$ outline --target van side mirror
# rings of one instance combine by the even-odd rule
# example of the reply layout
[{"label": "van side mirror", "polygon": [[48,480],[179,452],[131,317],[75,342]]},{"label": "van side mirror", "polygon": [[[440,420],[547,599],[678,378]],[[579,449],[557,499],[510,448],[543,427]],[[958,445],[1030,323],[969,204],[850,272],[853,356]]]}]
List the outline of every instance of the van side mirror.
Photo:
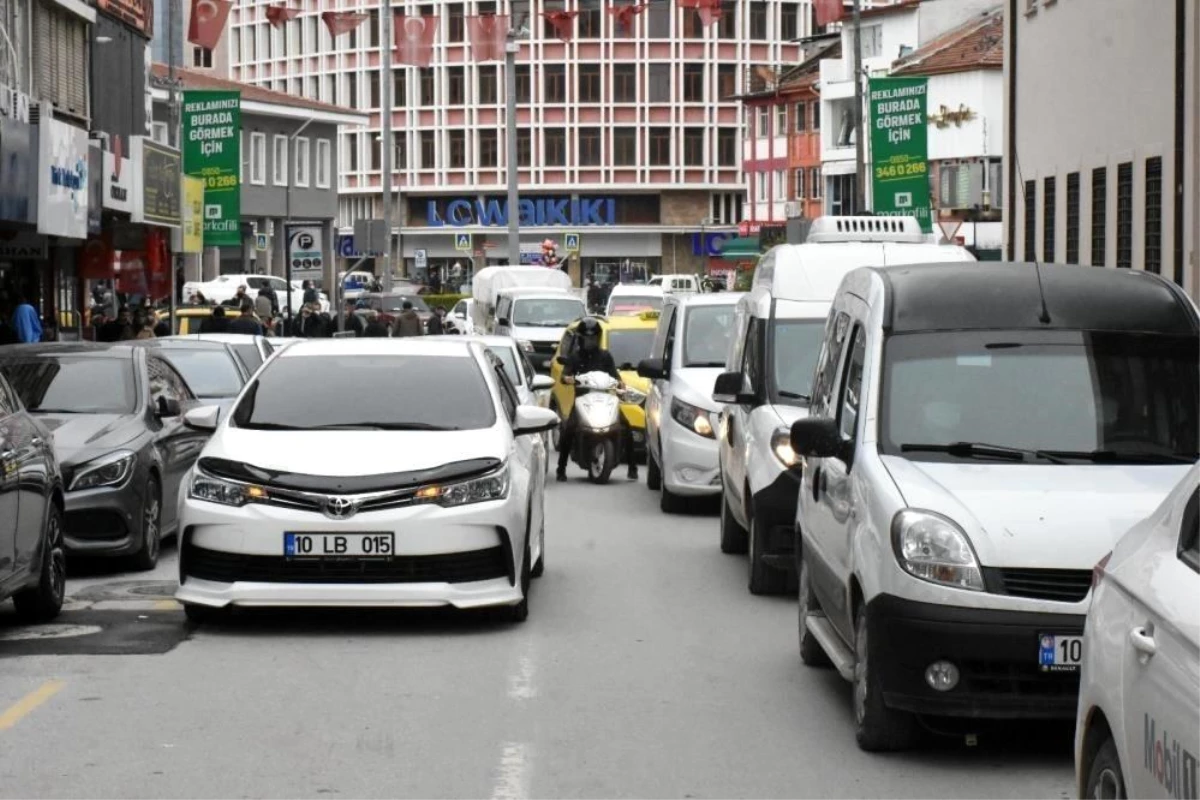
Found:
[{"label": "van side mirror", "polygon": [[637,372],[639,376],[650,380],[665,379],[666,375],[663,359],[659,358],[649,358],[641,361],[638,365]]},{"label": "van side mirror", "polygon": [[719,375],[716,379],[713,392],[713,400],[718,403],[729,405],[736,405],[751,404],[757,402],[757,398],[755,394],[745,391],[745,380],[742,372],[726,372]]},{"label": "van side mirror", "polygon": [[825,418],[809,418],[797,420],[791,427],[790,442],[793,451],[799,456],[823,458],[835,457],[844,459],[847,452],[847,445],[843,440],[836,420]]}]

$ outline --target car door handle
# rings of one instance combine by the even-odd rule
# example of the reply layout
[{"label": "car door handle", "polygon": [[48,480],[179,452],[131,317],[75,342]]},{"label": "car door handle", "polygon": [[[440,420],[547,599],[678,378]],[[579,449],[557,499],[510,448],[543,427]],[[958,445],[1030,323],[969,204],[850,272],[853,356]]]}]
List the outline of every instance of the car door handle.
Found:
[{"label": "car door handle", "polygon": [[1139,659],[1144,663],[1151,657],[1155,655],[1157,650],[1156,643],[1151,632],[1148,632],[1145,627],[1131,629],[1129,637],[1131,645],[1140,653]]}]

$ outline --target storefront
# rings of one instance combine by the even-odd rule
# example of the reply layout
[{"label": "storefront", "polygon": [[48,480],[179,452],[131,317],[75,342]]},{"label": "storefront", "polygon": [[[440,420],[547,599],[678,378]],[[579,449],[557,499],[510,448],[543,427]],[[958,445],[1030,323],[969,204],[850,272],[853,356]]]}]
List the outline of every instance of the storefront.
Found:
[{"label": "storefront", "polygon": [[36,129],[23,120],[10,116],[0,116],[0,312],[7,320],[17,296],[23,296],[39,310],[49,306],[44,300],[52,290],[43,286],[46,262],[49,256],[47,238],[36,231],[38,200],[37,194],[36,171],[38,157]]},{"label": "storefront", "polygon": [[93,187],[90,178],[92,157],[87,130],[47,116],[38,123],[37,232],[49,237],[49,269],[44,272],[41,309],[46,339],[57,339],[61,329],[67,338],[76,338],[84,322],[79,312],[77,266],[78,254],[89,233]]}]

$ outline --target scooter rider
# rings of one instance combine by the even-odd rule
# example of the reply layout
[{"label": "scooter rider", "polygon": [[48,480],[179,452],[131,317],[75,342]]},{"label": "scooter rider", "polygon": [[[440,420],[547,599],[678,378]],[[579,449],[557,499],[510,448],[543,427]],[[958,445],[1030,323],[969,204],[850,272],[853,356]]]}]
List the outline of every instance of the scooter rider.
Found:
[{"label": "scooter rider", "polygon": [[[571,385],[575,384],[575,376],[593,372],[603,372],[618,380],[620,387],[624,386],[611,353],[600,346],[602,329],[598,320],[593,317],[586,317],[580,321],[576,331],[580,344],[576,351],[568,356],[562,375],[563,384]],[[562,425],[556,479],[560,482],[566,481],[566,467],[571,453],[578,424],[577,413],[573,406],[571,413]],[[623,445],[628,461],[628,478],[635,481],[638,477],[631,432],[627,426],[622,426]],[[587,393],[586,389],[576,388],[576,397]]]}]

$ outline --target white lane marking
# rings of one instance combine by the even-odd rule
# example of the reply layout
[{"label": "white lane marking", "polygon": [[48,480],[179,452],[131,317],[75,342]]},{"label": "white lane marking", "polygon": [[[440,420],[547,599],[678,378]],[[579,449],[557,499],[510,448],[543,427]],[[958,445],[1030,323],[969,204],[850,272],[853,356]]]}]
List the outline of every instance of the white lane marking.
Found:
[{"label": "white lane marking", "polygon": [[533,681],[536,671],[534,659],[528,654],[523,654],[518,658],[517,670],[508,676],[508,696],[515,700],[528,700],[537,696],[537,689]]},{"label": "white lane marking", "polygon": [[504,744],[493,784],[492,800],[524,800],[529,797],[529,785],[531,754],[531,748],[524,743],[512,742]]}]

